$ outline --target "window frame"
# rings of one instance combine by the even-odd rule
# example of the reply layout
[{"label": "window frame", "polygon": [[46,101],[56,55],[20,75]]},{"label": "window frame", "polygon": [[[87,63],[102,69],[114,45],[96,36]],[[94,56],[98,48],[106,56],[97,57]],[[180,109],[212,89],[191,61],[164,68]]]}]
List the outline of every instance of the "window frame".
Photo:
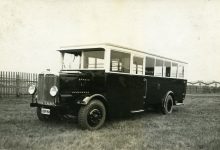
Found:
[{"label": "window frame", "polygon": [[[105,70],[105,54],[106,50],[104,49],[102,50],[97,50],[99,51],[103,51],[103,59],[104,65],[103,63],[103,68],[93,68],[89,68],[89,60],[88,61],[88,65],[87,63],[88,67],[86,68],[84,67],[85,63],[85,52],[95,52],[93,51],[82,51],[81,58],[81,69],[86,70]],[[95,64],[93,64],[97,67],[98,63],[97,65],[97,59],[99,58],[93,57],[88,57],[88,59],[90,58],[94,58],[95,60]]]},{"label": "window frame", "polygon": [[[133,53],[125,51],[116,49],[110,49],[109,56],[109,72],[113,73],[126,74],[131,74],[131,60],[132,56],[131,58],[132,54]],[[126,72],[112,71],[111,68],[112,63],[111,65],[111,59],[112,51],[123,53],[129,54],[130,55],[129,60],[130,58],[129,67],[129,72]]]},{"label": "window frame", "polygon": [[[171,78],[171,71],[172,65],[172,61],[165,59],[163,59],[163,77],[170,78]],[[169,76],[166,76],[167,72],[166,71],[167,66],[165,64],[166,62],[170,63],[170,67],[169,65],[170,69],[170,71]]]},{"label": "window frame", "polygon": [[[131,63],[130,65],[131,67],[130,66],[131,74],[138,75],[145,75],[145,57],[135,54],[132,54],[131,56],[132,58],[130,63]],[[137,73],[133,71],[133,66],[134,64],[133,63],[134,57],[142,58],[143,59],[142,66],[142,74],[135,74]]]},{"label": "window frame", "polygon": [[[174,61],[171,61],[171,71],[170,78],[178,78],[177,74],[178,76],[178,67],[179,63]],[[173,64],[176,64],[177,69],[176,67],[176,73],[175,74],[177,75],[173,76],[172,77],[172,73],[174,66]]]},{"label": "window frame", "polygon": [[[155,59],[154,72],[154,77],[163,77],[163,71],[164,67],[163,69],[164,63],[164,59],[163,59],[159,57]],[[155,68],[157,65],[157,60],[163,61],[162,62],[162,66],[158,66],[158,67],[162,67],[161,70],[162,68],[161,72],[162,70],[161,75],[162,76],[156,75],[156,73],[155,69],[157,68]]]},{"label": "window frame", "polygon": [[[149,76],[154,76],[155,71],[156,57],[149,55],[145,55],[145,59],[144,57],[145,61],[145,64],[144,73],[145,71],[144,75]],[[151,58],[155,59],[154,60],[154,66],[153,64],[154,71],[153,75],[146,75],[146,64],[147,62],[146,57]]]},{"label": "window frame", "polygon": [[[63,52],[61,53],[60,54],[60,58],[61,56],[60,60],[60,64],[61,70],[70,70],[68,71],[75,70],[81,70],[82,66],[82,62],[81,64],[82,60],[82,54],[80,57],[79,64],[79,68],[77,69],[78,68],[74,69],[75,68],[68,69],[64,68],[65,63],[64,60],[66,58],[64,58],[66,54],[73,55],[75,54],[68,52]],[[76,57],[75,55],[74,57]]]},{"label": "window frame", "polygon": [[[185,77],[185,66],[182,64],[178,64],[177,73],[177,78],[184,79]],[[180,71],[179,73],[180,66],[182,69],[182,73],[181,71],[182,76],[180,76]]]}]

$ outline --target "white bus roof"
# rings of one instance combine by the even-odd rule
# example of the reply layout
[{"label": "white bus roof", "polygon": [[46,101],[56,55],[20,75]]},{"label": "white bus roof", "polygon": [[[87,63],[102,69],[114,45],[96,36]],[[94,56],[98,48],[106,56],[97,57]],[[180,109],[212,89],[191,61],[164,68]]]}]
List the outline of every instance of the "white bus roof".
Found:
[{"label": "white bus roof", "polygon": [[182,64],[187,64],[187,62],[182,61],[173,59],[158,55],[150,53],[135,49],[127,47],[114,44],[110,43],[103,43],[99,44],[95,44],[81,45],[65,46],[59,47],[61,48],[57,51],[64,52],[66,52],[74,50],[88,49],[103,48],[105,49],[106,47],[111,46],[109,47],[120,48],[125,49],[130,51],[134,51],[145,54],[160,58],[173,61],[175,62],[184,63]]}]

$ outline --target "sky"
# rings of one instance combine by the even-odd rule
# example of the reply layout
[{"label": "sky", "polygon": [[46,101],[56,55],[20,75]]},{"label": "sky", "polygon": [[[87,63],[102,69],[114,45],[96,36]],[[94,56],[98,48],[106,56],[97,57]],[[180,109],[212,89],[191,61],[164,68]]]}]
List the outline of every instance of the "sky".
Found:
[{"label": "sky", "polygon": [[57,51],[61,46],[100,43],[112,43],[141,50],[147,52],[171,58],[188,62],[187,70],[188,74],[188,81],[194,81],[198,80],[211,81],[213,80],[220,81],[220,15],[220,0],[138,0],[134,1],[116,0],[109,1],[93,0],[83,0],[81,1],[71,0],[2,0],[0,2],[0,71],[16,71],[40,73],[48,68],[55,71],[59,71],[59,54]]}]

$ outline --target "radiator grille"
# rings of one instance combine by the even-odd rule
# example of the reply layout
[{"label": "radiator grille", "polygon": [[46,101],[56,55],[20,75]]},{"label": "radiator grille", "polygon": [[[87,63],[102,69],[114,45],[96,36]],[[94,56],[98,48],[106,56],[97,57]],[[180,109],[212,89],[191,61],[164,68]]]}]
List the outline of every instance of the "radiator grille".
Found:
[{"label": "radiator grille", "polygon": [[55,98],[51,96],[49,92],[50,92],[50,88],[55,85],[58,86],[58,77],[52,74],[39,74],[38,81],[38,103],[48,105],[53,105],[55,101]]}]

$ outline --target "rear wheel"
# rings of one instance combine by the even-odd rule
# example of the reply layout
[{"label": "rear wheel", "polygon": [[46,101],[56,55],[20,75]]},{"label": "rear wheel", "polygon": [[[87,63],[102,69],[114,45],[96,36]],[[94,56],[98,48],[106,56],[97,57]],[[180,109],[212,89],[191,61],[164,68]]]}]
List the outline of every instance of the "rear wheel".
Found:
[{"label": "rear wheel", "polygon": [[105,107],[101,101],[97,100],[92,100],[89,104],[81,107],[78,114],[78,122],[81,128],[84,129],[94,130],[98,129],[104,124],[106,116],[106,111]]},{"label": "rear wheel", "polygon": [[173,99],[171,95],[168,95],[164,100],[162,106],[162,113],[165,114],[171,114],[173,109]]}]

